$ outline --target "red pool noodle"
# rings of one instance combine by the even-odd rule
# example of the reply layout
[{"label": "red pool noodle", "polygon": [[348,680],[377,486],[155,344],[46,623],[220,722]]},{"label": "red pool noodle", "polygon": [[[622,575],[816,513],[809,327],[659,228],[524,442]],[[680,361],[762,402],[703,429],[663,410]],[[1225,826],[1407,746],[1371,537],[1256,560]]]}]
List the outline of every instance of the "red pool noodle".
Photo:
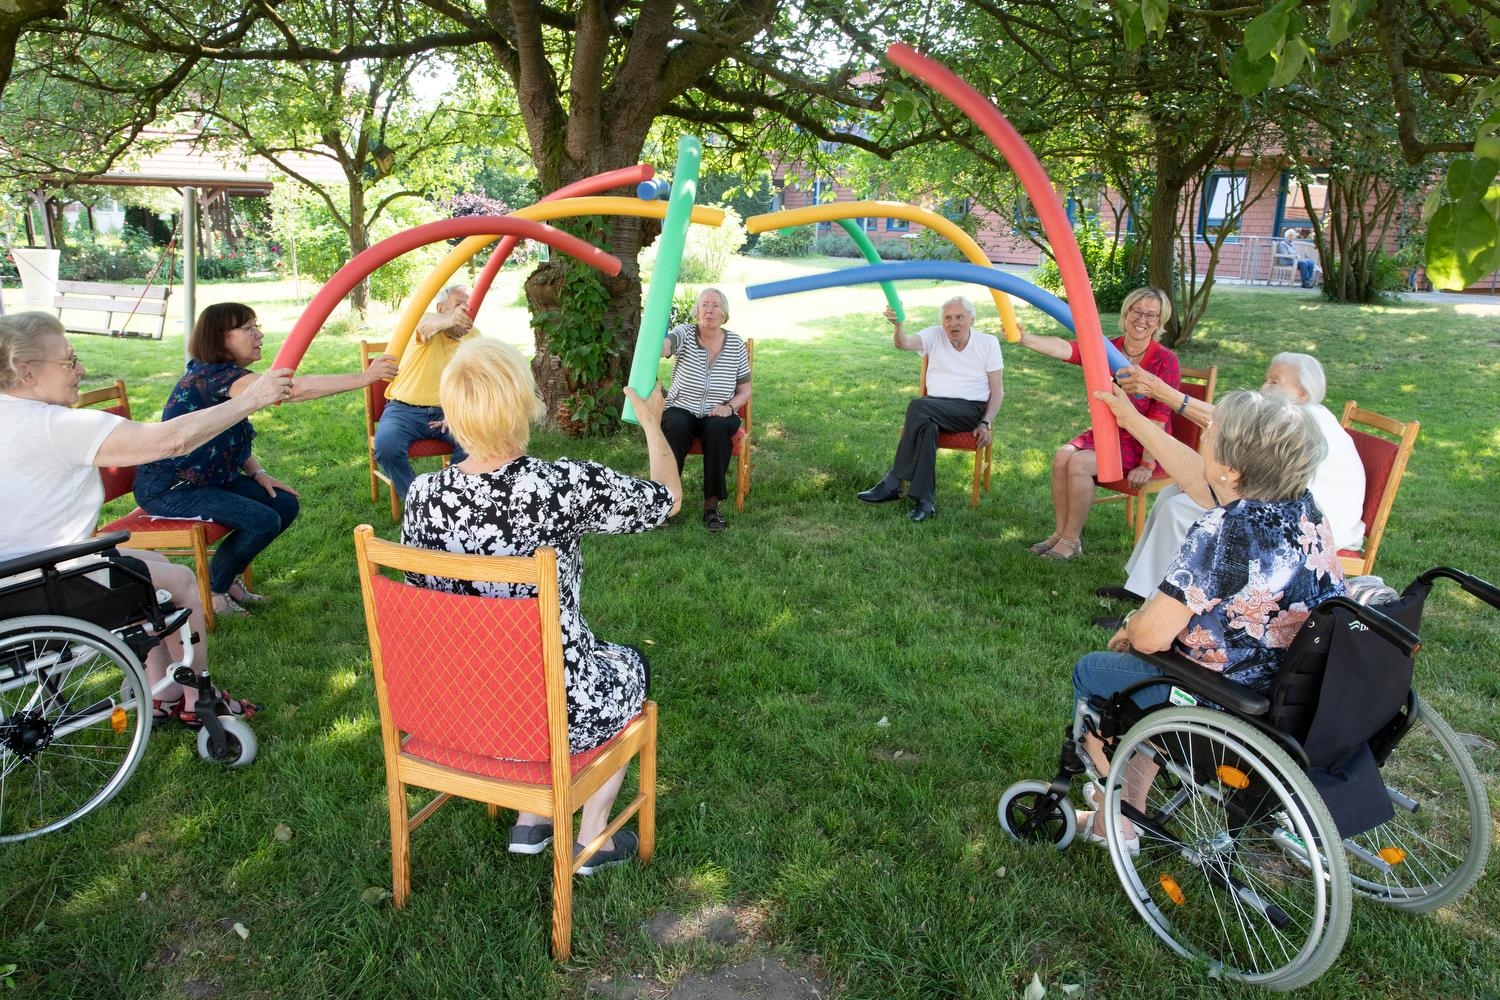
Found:
[{"label": "red pool noodle", "polygon": [[[586,178],[560,188],[543,197],[539,201],[550,201],[579,196],[597,195],[617,187],[632,186],[654,176],[654,168],[647,163],[623,168]],[[496,275],[520,240],[519,236],[507,235],[500,240],[475,282],[469,301],[470,316],[476,315]]]},{"label": "red pool noodle", "polygon": [[1091,396],[1095,390],[1110,390],[1111,382],[1101,325],[1085,267],[1065,212],[1043,167],[1018,133],[995,105],[946,67],[900,42],[889,46],[886,58],[948,99],[992,141],[1023,184],[1052,247],[1067,294],[1081,356],[1089,409],[1095,434],[1097,478],[1101,483],[1122,479],[1118,426],[1107,406]]},{"label": "red pool noodle", "polygon": [[609,275],[619,274],[621,266],[619,259],[587,242],[543,223],[506,217],[471,216],[430,222],[401,232],[366,249],[341,268],[315,296],[297,320],[272,362],[272,368],[296,368],[313,338],[336,306],[361,280],[380,266],[414,249],[442,240],[490,234],[525,238],[543,242],[584,262]]}]

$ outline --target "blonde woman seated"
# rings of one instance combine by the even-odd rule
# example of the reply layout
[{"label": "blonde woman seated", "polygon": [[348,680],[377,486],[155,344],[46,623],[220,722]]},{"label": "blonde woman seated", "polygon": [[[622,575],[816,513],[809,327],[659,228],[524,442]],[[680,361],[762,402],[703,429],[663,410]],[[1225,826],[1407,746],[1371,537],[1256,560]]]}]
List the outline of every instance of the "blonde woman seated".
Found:
[{"label": "blonde woman seated", "polygon": [[[401,539],[407,545],[459,553],[526,556],[541,546],[553,546],[558,552],[559,597],[571,753],[581,753],[606,743],[640,712],[647,692],[648,666],[639,649],[596,639],[581,614],[579,604],[582,579],[581,538],[586,534],[628,534],[659,527],[680,507],[681,489],[676,463],[661,429],[662,396],[659,388],[646,400],[627,389],[646,437],[651,479],[638,479],[593,462],[563,458],[550,462],[526,455],[530,425],[545,413],[528,363],[513,347],[483,338],[460,344],[442,375],[438,396],[450,429],[468,455],[461,463],[416,478],[408,494]],[[602,833],[624,777],[623,769],[583,804],[578,843],[587,843]],[[553,828],[549,818],[522,812],[510,834],[510,852],[536,855],[552,842]],[[639,848],[637,834],[620,830],[578,872],[583,875],[630,860]],[[448,592],[497,597],[515,596],[507,586],[417,575],[410,582]]]}]

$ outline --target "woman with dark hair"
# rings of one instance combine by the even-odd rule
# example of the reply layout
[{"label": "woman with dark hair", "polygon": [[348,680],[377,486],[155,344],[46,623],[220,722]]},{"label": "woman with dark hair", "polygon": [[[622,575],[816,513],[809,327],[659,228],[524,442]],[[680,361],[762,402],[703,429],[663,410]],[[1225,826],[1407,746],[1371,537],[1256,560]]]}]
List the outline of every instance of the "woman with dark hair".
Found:
[{"label": "woman with dark hair", "polygon": [[[298,491],[270,475],[252,452],[255,430],[246,416],[188,454],[140,465],[135,480],[136,502],[148,513],[172,518],[207,519],[231,529],[210,561],[210,586],[216,615],[245,615],[244,603],[262,599],[246,590],[238,578],[260,552],[288,528],[299,512]],[[163,421],[216,406],[242,395],[262,377],[248,368],[261,358],[264,337],[251,308],[238,302],[212,305],[201,312],[190,337],[188,368],[171,392],[162,415]],[[395,359],[382,355],[365,371],[342,375],[312,375],[293,378],[288,401],[303,401],[361,388],[376,381],[395,377]]]}]

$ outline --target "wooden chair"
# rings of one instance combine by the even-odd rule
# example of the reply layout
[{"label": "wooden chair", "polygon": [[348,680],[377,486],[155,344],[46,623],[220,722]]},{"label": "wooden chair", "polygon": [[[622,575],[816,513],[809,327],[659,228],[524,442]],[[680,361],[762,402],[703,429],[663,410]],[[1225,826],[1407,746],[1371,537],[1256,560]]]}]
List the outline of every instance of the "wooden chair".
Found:
[{"label": "wooden chair", "polygon": [[[389,380],[380,380],[365,387],[363,391],[367,440],[370,489],[372,502],[378,502],[379,483],[384,483],[390,494],[391,517],[399,521],[404,497],[397,497],[390,479],[380,468],[376,460],[374,443],[377,423],[386,406]],[[446,441],[435,439],[422,439],[412,443],[407,450],[411,459],[440,456],[445,467],[454,450]],[[360,370],[367,370],[373,358],[385,352],[388,343],[360,340]]]},{"label": "wooden chair", "polygon": [[[970,505],[973,509],[978,507],[981,482],[985,492],[990,492],[992,459],[992,440],[981,448],[977,443],[973,433],[968,431],[954,432],[940,431],[938,437],[938,449],[973,453],[974,463],[970,495]],[[922,355],[919,383],[920,396],[927,396],[927,374],[929,357]]]},{"label": "wooden chair", "polygon": [[[209,558],[217,544],[231,529],[211,521],[156,517],[136,507],[125,516],[102,525],[96,530],[95,535],[124,530],[131,533],[128,547],[159,552],[165,555],[191,557],[204,610],[206,628],[212,632],[216,627],[208,567]],[[132,420],[131,409],[124,381],[116,378],[112,386],[83,393],[74,407],[96,407]],[[106,503],[133,492],[136,467],[103,467],[99,470]],[[246,588],[253,587],[252,567],[247,566],[242,575]]]},{"label": "wooden chair", "polygon": [[[1362,549],[1340,549],[1339,555],[1345,574],[1351,576],[1371,574],[1391,509],[1419,431],[1420,421],[1402,422],[1359,407],[1353,399],[1345,404],[1340,423],[1350,433],[1365,470],[1366,483],[1362,513],[1366,533]],[[1375,431],[1392,436],[1395,440],[1376,435]]]},{"label": "wooden chair", "polygon": [[[1123,497],[1125,501],[1125,516],[1133,531],[1135,541],[1139,541],[1145,526],[1149,497],[1165,488],[1172,480],[1159,470],[1149,481],[1139,488],[1133,487],[1124,479],[1096,484],[1101,488],[1111,491],[1116,495],[1102,497],[1097,502],[1107,502]],[[1208,403],[1213,403],[1217,377],[1217,365],[1206,368],[1182,367],[1180,389],[1193,398]],[[1203,429],[1184,415],[1173,413],[1171,429],[1173,437],[1197,451]]]},{"label": "wooden chair", "polygon": [[[751,445],[753,397],[737,411],[742,423],[732,439],[732,448],[737,460],[737,470],[735,496],[735,506],[737,510],[743,510],[746,497],[750,491]],[[745,343],[748,363],[753,375],[754,338],[746,338]],[[702,455],[701,441],[695,438],[687,455]]]},{"label": "wooden chair", "polygon": [[[586,753],[569,756],[555,549],[543,547],[527,558],[465,555],[407,547],[378,539],[369,525],[360,525],[354,535],[382,732],[390,819],[394,906],[405,907],[410,895],[410,834],[454,795],[486,803],[492,818],[501,806],[553,817],[552,956],[559,963],[571,957],[572,876],[583,863],[634,815],[638,815],[640,862],[650,862],[654,846],[657,708],[652,701],[612,740]],[[573,812],[636,755],[639,759],[639,793],[575,859]],[[398,582],[380,573],[381,568],[448,578],[515,584],[536,590],[532,597],[497,598],[456,595]],[[408,785],[437,791],[437,797],[409,817]]]}]

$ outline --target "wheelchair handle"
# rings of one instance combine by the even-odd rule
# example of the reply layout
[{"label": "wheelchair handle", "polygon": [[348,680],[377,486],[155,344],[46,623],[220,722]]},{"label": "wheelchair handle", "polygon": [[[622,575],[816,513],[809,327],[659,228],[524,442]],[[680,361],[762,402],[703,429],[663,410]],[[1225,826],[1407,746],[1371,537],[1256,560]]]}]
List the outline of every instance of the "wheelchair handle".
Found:
[{"label": "wheelchair handle", "polygon": [[1335,596],[1327,599],[1320,603],[1313,613],[1330,611],[1335,608],[1342,608],[1350,612],[1356,619],[1396,647],[1407,657],[1414,655],[1421,647],[1420,637],[1400,623],[1370,606],[1364,605],[1343,596]]},{"label": "wheelchair handle", "polygon": [[1444,577],[1455,581],[1467,592],[1479,598],[1494,607],[1500,610],[1500,588],[1482,579],[1459,570],[1448,567],[1436,567],[1425,572],[1418,578],[1418,582],[1425,585]]}]

